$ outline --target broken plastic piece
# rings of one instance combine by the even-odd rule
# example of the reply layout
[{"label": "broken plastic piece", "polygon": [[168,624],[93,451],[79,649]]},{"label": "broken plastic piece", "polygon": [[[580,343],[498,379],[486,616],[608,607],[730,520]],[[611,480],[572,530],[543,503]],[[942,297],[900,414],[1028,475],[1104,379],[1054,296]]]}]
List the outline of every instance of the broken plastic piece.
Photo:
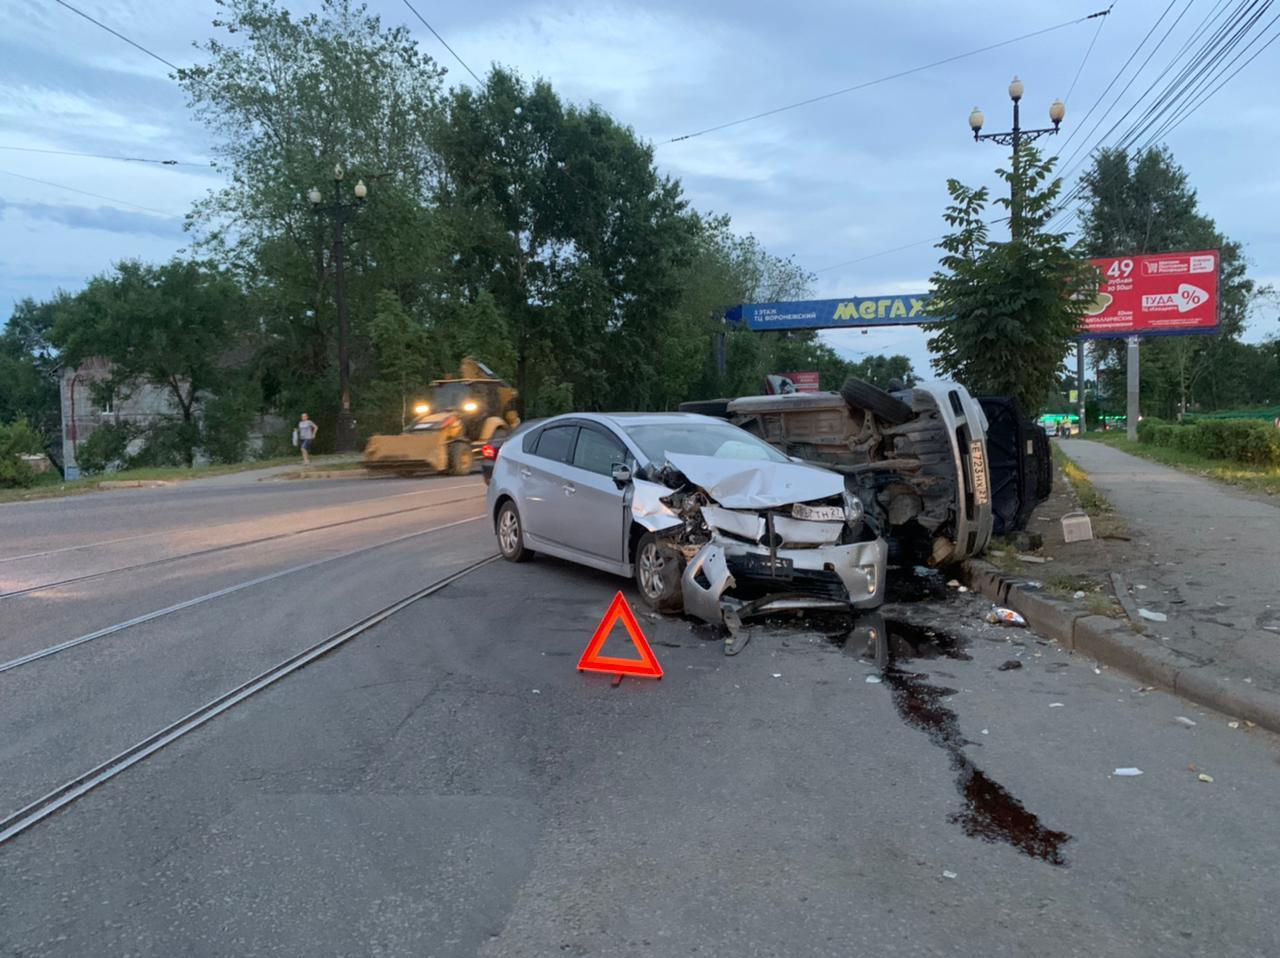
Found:
[{"label": "broken plastic piece", "polygon": [[1065,707],[1064,703],[1055,702],[1049,704],[1048,708],[1060,708]]},{"label": "broken plastic piece", "polygon": [[867,675],[865,681],[868,684],[880,684],[882,680],[879,676],[875,675]]},{"label": "broken plastic piece", "polygon": [[1134,777],[1142,775],[1143,773],[1141,769],[1134,767],[1123,767],[1115,769],[1113,774],[1118,777]]},{"label": "broken plastic piece", "polygon": [[1186,726],[1193,727],[1197,725],[1196,721],[1184,716],[1177,716],[1175,720],[1176,721]]},{"label": "broken plastic piece", "polygon": [[1148,621],[1157,622],[1166,622],[1168,618],[1166,614],[1150,610],[1143,608],[1139,608],[1138,612],[1140,617]]},{"label": "broken plastic piece", "polygon": [[996,606],[986,615],[986,621],[990,623],[1016,627],[1026,627],[1027,623],[1023,616],[1014,610]]},{"label": "broken plastic piece", "polygon": [[1084,598],[1086,594],[1083,590],[1077,590],[1074,594],[1074,598],[1078,600]]},{"label": "broken plastic piece", "polygon": [[772,673],[772,677],[776,679],[776,678],[780,678],[782,677],[782,673]]},{"label": "broken plastic piece", "polygon": [[946,879],[954,879],[958,877],[957,873],[947,870],[942,871],[942,876]]},{"label": "broken plastic piece", "polygon": [[1237,729],[1241,726],[1239,721],[1231,721],[1227,723],[1229,728],[1233,729]]},{"label": "broken plastic piece", "polygon": [[1082,512],[1074,512],[1063,516],[1061,522],[1064,542],[1069,543],[1089,540],[1093,538],[1091,523],[1088,515]]},{"label": "broken plastic piece", "polygon": [[1018,554],[1017,558],[1024,563],[1043,564],[1049,560],[1045,557],[1035,556],[1024,554]]},{"label": "broken plastic piece", "polygon": [[962,585],[959,581],[955,579],[951,579],[946,583],[948,588],[958,589]]},{"label": "broken plastic piece", "polygon": [[1008,660],[997,667],[997,671],[1009,671],[1023,668],[1021,661],[1014,659],[1016,660]]},{"label": "broken plastic piece", "polygon": [[1214,778],[1210,775],[1201,772],[1198,776],[1198,780],[1202,782],[1209,783],[1214,783]]}]

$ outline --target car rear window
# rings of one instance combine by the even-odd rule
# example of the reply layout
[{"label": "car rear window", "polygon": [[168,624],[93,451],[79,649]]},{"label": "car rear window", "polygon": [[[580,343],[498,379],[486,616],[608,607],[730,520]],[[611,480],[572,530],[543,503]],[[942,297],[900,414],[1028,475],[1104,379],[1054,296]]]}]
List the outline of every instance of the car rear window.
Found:
[{"label": "car rear window", "polygon": [[579,428],[575,425],[549,427],[543,430],[533,453],[538,457],[566,463],[569,461],[575,434]]}]

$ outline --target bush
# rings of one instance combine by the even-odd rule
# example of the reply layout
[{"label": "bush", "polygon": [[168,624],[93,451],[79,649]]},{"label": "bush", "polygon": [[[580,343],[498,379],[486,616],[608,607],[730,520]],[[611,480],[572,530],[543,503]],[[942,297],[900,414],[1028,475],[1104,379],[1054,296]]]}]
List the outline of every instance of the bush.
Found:
[{"label": "bush", "polygon": [[130,467],[168,467],[189,465],[192,456],[200,441],[200,429],[197,423],[174,419],[157,422],[146,430],[143,447],[127,462]]},{"label": "bush", "polygon": [[1280,465],[1280,430],[1263,420],[1203,420],[1190,425],[1177,425],[1148,419],[1138,424],[1138,440],[1143,443],[1177,450],[1209,458],[1262,466]]},{"label": "bush", "polygon": [[257,412],[257,397],[247,388],[229,388],[205,402],[201,434],[201,447],[211,461],[221,463],[237,463],[246,460],[249,432]]},{"label": "bush", "polygon": [[0,457],[0,488],[23,488],[31,486],[35,480],[35,474],[29,465],[15,455]]},{"label": "bush", "polygon": [[76,449],[76,459],[82,472],[86,474],[99,474],[109,469],[122,467],[126,463],[127,449],[136,434],[136,428],[127,423],[102,425],[95,429],[87,439],[79,443]]}]

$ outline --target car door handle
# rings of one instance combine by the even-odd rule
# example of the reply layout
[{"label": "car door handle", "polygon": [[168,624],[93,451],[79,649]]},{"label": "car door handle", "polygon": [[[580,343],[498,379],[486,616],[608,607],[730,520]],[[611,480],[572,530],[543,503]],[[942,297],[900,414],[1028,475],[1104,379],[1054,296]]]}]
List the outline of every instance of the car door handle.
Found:
[{"label": "car door handle", "polygon": [[566,496],[572,496],[576,491],[576,487],[571,483],[565,483],[562,487]]},{"label": "car door handle", "polygon": [[527,479],[531,478],[531,470],[527,467],[522,467],[520,471],[521,478]]}]

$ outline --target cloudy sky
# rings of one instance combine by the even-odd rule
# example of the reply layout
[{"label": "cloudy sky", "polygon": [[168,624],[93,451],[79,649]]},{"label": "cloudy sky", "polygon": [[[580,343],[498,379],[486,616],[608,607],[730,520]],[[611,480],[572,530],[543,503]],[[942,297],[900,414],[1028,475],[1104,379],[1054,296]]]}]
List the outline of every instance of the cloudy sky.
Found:
[{"label": "cloudy sky", "polygon": [[[816,274],[815,299],[926,289],[935,258],[947,177],[993,186],[1002,148],[973,142],[966,119],[975,104],[983,106],[989,131],[1008,129],[1008,83],[1018,73],[1025,83],[1024,125],[1047,125],[1047,109],[1055,97],[1068,98],[1062,136],[1046,142],[1061,151],[1068,170],[1099,142],[1110,142],[1133,120],[1149,115],[1142,96],[1175,60],[1174,74],[1203,40],[1206,31],[1230,18],[1238,0],[1115,0],[1113,13],[806,106],[677,142],[670,139],[994,44],[1104,9],[1107,2],[413,2],[478,74],[495,62],[545,77],[570,101],[596,101],[654,144],[659,167],[680,179],[698,209],[727,213],[775,252],[791,255]],[[199,164],[209,155],[204,132],[189,119],[166,67],[51,0],[0,0],[6,34],[0,39],[0,318],[18,298],[74,289],[121,258],[166,259],[184,246],[181,218],[191,202],[219,181]],[[1280,43],[1268,47],[1217,95],[1164,137],[1199,192],[1202,210],[1245,247],[1256,279],[1280,285]],[[68,0],[157,54],[180,65],[193,62],[192,42],[210,35],[214,0]],[[875,352],[906,352],[923,372],[928,354],[918,330],[831,333],[831,341],[849,357]],[[371,10],[390,23],[408,23],[424,49],[448,68],[450,83],[472,82],[459,64],[398,0],[367,0]],[[171,159],[196,165],[171,167],[11,150],[64,150]],[[1247,339],[1280,333],[1274,307],[1252,317]],[[1278,29],[1269,10],[1258,25],[1256,53]],[[1125,111],[1139,104],[1110,139],[1103,138]],[[318,5],[289,0],[298,14]]]}]

